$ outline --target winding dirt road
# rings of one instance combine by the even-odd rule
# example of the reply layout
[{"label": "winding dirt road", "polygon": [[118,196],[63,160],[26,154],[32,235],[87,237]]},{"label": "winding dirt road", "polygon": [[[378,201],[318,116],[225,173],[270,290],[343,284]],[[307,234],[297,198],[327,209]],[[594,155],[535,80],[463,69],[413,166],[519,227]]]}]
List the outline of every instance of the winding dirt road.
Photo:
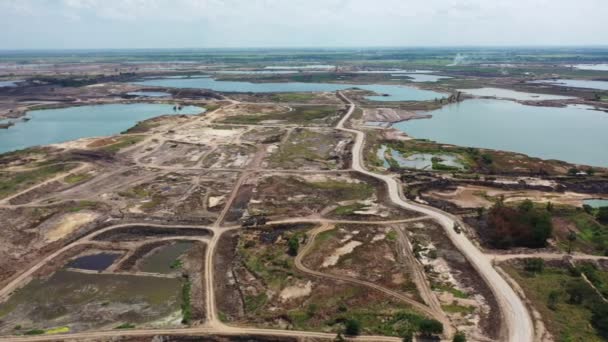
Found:
[{"label": "winding dirt road", "polygon": [[400,184],[396,179],[391,176],[373,173],[364,168],[362,155],[365,138],[365,133],[354,129],[346,128],[345,124],[349,119],[356,107],[354,103],[338,91],[338,95],[350,105],[347,113],[339,122],[336,127],[337,129],[354,134],[356,137],[352,152],[352,168],[359,172],[382,181],[386,183],[390,200],[395,204],[405,209],[415,211],[431,217],[443,227],[447,235],[455,246],[467,259],[487,283],[497,300],[501,311],[505,331],[502,340],[512,342],[532,342],[534,338],[534,330],[531,316],[522,300],[493,267],[491,259],[480,251],[465,235],[456,233],[453,228],[454,223],[459,221],[452,216],[438,209],[407,201],[402,199]]},{"label": "winding dirt road", "polygon": [[[307,267],[302,263],[302,259],[309,253],[314,244],[315,239],[318,234],[334,228],[331,224],[324,223],[320,227],[316,228],[309,232],[308,241],[295,258],[294,263],[295,268],[304,273],[315,277],[333,280],[364,286],[381,292],[393,298],[408,304],[427,316],[441,321],[445,328],[444,334],[449,338],[452,334],[452,330],[449,322],[441,310],[437,311],[403,294],[370,282],[345,276],[321,272],[313,270]],[[409,222],[416,222],[427,217],[410,219]]]}]

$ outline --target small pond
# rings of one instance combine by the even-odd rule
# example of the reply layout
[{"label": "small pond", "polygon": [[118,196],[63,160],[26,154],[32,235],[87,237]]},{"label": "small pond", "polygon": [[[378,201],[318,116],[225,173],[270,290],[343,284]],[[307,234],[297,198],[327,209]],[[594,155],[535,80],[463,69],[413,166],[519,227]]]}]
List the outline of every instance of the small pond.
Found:
[{"label": "small pond", "polygon": [[102,271],[106,269],[113,264],[115,260],[121,256],[121,254],[115,253],[100,253],[82,256],[75,259],[68,263],[67,267],[87,270],[98,271]]},{"label": "small pond", "polygon": [[168,274],[176,271],[176,262],[180,256],[186,253],[195,244],[190,241],[180,241],[157,249],[143,260],[139,268],[143,272]]},{"label": "small pond", "polygon": [[582,203],[590,206],[594,208],[607,207],[608,207],[608,199],[585,199]]}]

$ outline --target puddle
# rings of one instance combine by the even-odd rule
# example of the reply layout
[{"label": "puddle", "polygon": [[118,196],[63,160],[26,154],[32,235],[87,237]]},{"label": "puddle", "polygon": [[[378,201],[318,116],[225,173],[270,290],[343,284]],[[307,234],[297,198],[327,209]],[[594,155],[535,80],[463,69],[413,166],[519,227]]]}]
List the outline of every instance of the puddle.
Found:
[{"label": "puddle", "polygon": [[79,257],[69,263],[66,267],[87,270],[98,271],[102,271],[106,269],[113,264],[115,260],[121,256],[121,254],[115,253],[98,253]]},{"label": "puddle", "polygon": [[157,249],[150,255],[143,259],[139,268],[143,272],[167,274],[174,272],[179,269],[176,266],[176,262],[180,256],[186,253],[194,244],[194,242],[185,241],[177,242],[170,245],[164,246]]}]

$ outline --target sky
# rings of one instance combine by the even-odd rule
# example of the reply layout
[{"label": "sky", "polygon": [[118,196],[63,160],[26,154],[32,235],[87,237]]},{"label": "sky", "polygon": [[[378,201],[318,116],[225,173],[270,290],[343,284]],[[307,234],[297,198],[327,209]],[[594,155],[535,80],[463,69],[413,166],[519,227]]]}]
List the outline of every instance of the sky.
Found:
[{"label": "sky", "polygon": [[0,0],[0,49],[185,48],[294,47],[453,46],[590,45],[608,46],[608,0]]}]

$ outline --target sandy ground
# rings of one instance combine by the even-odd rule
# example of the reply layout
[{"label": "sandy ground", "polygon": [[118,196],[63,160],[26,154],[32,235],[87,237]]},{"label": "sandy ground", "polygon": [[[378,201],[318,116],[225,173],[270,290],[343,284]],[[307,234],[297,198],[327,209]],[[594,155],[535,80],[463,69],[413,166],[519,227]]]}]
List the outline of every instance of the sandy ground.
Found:
[{"label": "sandy ground", "polygon": [[290,299],[308,296],[312,290],[312,281],[307,281],[306,283],[302,283],[287,287],[282,290],[280,294],[281,301],[286,301]]},{"label": "sandy ground", "polygon": [[55,226],[45,232],[45,237],[48,242],[53,242],[61,239],[67,236],[73,232],[78,228],[86,224],[91,222],[97,218],[100,214],[89,212],[81,212],[77,213],[64,215]]},{"label": "sandy ground", "polygon": [[536,190],[504,190],[480,186],[459,186],[455,191],[430,191],[426,195],[442,200],[448,201],[462,208],[489,207],[493,205],[491,198],[497,198],[504,195],[505,202],[515,202],[529,199],[535,202],[544,203],[551,202],[555,204],[560,204],[576,206],[582,206],[583,200],[589,198],[589,194],[583,194],[571,192],[560,193],[554,192],[544,192]]},{"label": "sandy ground", "polygon": [[331,266],[336,265],[340,258],[345,255],[349,254],[357,247],[363,244],[361,241],[350,241],[343,246],[337,249],[328,257],[323,261],[322,266],[323,268]]}]

